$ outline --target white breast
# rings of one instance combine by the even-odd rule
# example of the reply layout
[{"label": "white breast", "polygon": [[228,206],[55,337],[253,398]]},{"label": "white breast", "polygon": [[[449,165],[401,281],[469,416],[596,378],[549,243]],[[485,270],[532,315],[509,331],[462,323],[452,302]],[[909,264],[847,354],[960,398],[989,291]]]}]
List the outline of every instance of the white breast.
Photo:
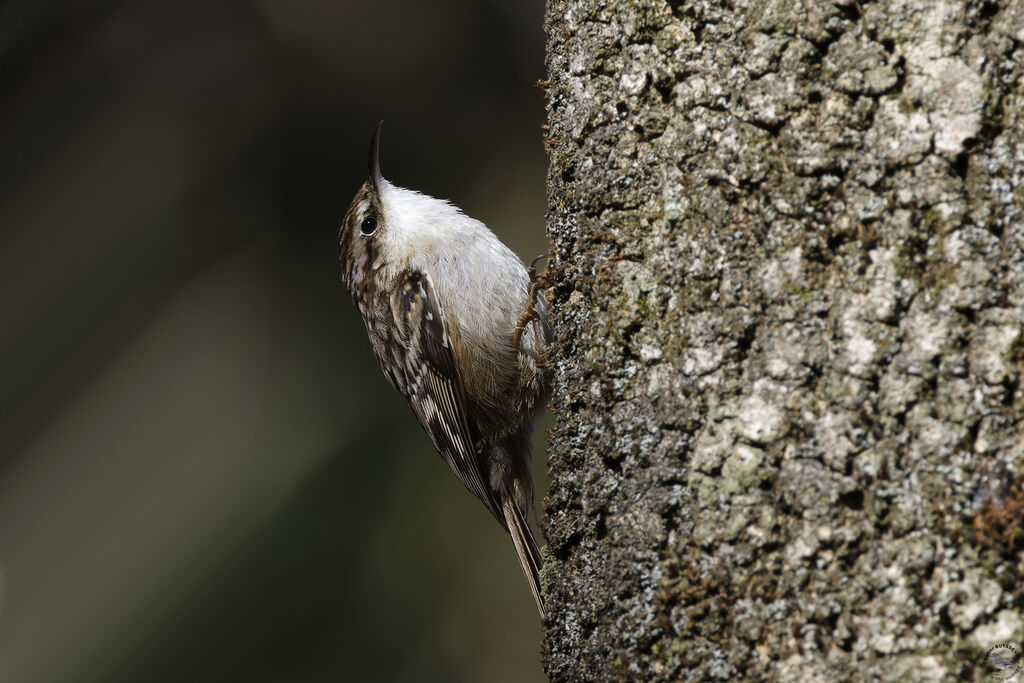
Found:
[{"label": "white breast", "polygon": [[394,268],[396,273],[407,267],[418,268],[430,277],[443,307],[450,308],[449,314],[458,324],[460,337],[471,346],[486,345],[488,339],[510,339],[528,294],[529,280],[525,266],[483,223],[467,216],[451,203],[393,185],[385,180],[380,187],[384,208],[383,261]]}]

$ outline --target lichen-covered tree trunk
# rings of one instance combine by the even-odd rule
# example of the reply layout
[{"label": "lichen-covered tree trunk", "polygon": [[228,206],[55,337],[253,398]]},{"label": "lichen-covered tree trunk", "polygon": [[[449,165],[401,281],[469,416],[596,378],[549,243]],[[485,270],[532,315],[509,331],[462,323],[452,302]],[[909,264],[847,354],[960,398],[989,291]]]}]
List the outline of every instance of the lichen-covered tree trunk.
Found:
[{"label": "lichen-covered tree trunk", "polygon": [[983,653],[992,645],[1024,639],[1024,527],[1024,82],[1024,4],[1016,0],[831,0],[549,0],[546,20],[549,72],[549,234],[554,246],[550,295],[558,339],[551,459],[552,484],[543,525],[548,547],[544,579],[550,611],[545,638],[545,669],[555,681],[765,678],[796,680],[985,678],[990,672]]}]

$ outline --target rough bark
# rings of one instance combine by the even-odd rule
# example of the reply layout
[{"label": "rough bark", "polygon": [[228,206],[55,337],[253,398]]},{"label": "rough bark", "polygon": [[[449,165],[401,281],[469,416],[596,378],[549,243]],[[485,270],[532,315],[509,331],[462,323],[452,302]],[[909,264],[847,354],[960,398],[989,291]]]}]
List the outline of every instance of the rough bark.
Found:
[{"label": "rough bark", "polygon": [[1024,184],[1024,2],[750,0],[693,2],[549,0],[547,11],[550,159],[548,232],[556,251],[549,277],[558,341],[550,490],[543,527],[549,545],[544,579],[550,611],[545,638],[546,671],[554,681],[764,678],[783,680],[921,680],[988,676],[983,652],[997,642],[1021,643],[1024,621],[1018,608],[1024,579],[1024,419]]}]

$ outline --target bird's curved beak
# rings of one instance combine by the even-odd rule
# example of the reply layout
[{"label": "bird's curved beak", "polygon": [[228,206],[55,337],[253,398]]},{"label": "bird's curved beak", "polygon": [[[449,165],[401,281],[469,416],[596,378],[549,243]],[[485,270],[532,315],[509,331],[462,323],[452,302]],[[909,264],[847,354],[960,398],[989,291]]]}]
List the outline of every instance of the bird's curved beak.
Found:
[{"label": "bird's curved beak", "polygon": [[370,187],[375,194],[379,195],[381,182],[382,178],[380,168],[379,154],[380,142],[383,121],[379,121],[371,138],[369,152],[369,167],[368,171]]}]

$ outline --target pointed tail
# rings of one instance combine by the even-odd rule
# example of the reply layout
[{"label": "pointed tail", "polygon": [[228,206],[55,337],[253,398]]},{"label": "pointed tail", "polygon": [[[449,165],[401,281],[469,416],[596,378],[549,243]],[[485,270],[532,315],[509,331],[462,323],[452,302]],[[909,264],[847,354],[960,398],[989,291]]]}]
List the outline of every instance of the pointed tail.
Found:
[{"label": "pointed tail", "polygon": [[503,510],[504,518],[521,563],[522,568],[528,582],[542,620],[545,615],[545,606],[541,595],[539,574],[542,566],[542,560],[538,546],[527,520],[517,505],[513,502],[508,495],[503,502]]}]

